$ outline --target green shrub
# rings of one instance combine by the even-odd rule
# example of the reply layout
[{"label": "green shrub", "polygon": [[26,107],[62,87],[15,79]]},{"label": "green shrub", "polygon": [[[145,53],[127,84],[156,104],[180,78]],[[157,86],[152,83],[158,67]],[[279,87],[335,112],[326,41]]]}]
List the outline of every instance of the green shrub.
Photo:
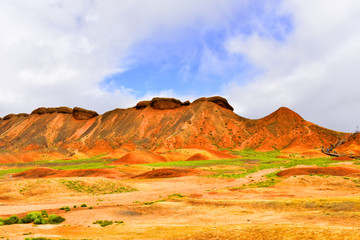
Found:
[{"label": "green shrub", "polygon": [[19,217],[15,215],[12,216],[8,218],[3,221],[4,223],[4,225],[8,225],[15,224],[19,223],[20,221]]},{"label": "green shrub", "polygon": [[19,224],[24,224],[33,222],[35,224],[46,224],[48,223],[53,224],[57,224],[62,222],[65,221],[65,218],[52,214],[49,217],[46,211],[41,211],[43,212],[31,212],[29,213],[24,217],[20,219],[18,216],[14,215],[6,219],[4,219],[0,218],[0,226],[4,225]]},{"label": "green shrub", "polygon": [[86,207],[88,206],[84,203],[85,204],[81,204],[81,207]]},{"label": "green shrub", "polygon": [[46,219],[45,219],[41,217],[38,218],[37,217],[34,221],[34,224],[38,224],[36,225],[41,224],[46,224],[47,223]]},{"label": "green shrub", "polygon": [[105,220],[98,220],[92,223],[95,224],[100,224],[101,227],[105,227],[113,224],[113,221]]},{"label": "green shrub", "polygon": [[62,217],[54,214],[51,214],[48,219],[48,222],[51,224],[58,224],[66,220],[65,219],[65,218]]},{"label": "green shrub", "polygon": [[64,207],[61,207],[60,210],[65,210],[66,212],[70,211],[70,207],[68,206]]},{"label": "green shrub", "polygon": [[48,215],[47,211],[43,210],[41,212],[41,216],[45,218],[49,217],[48,216]]}]

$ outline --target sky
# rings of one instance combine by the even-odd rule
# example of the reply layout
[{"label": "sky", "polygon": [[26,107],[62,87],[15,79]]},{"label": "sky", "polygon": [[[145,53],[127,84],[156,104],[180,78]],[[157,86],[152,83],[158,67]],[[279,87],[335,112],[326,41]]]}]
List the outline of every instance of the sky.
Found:
[{"label": "sky", "polygon": [[297,112],[305,119],[314,123],[334,130],[352,132],[360,125],[360,26],[360,2],[356,0],[333,0],[321,1],[299,0],[140,0],[31,0],[2,0],[0,6],[0,116],[12,113],[30,112],[37,107],[78,106],[94,110],[101,114],[112,109],[133,107],[139,101],[159,97],[174,97],[184,101],[206,96],[220,95],[226,98],[240,116],[255,119],[266,116],[280,107],[285,106]]}]

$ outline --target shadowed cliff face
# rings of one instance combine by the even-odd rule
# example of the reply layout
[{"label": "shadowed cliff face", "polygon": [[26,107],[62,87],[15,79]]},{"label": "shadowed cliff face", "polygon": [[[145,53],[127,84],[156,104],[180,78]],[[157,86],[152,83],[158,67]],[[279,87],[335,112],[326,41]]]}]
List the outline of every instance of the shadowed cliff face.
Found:
[{"label": "shadowed cliff face", "polygon": [[[228,103],[224,103],[219,99],[201,99],[190,104],[172,100],[167,102],[157,97],[156,101],[147,101],[137,108],[121,109],[116,109],[101,115],[84,111],[84,116],[90,114],[91,118],[80,118],[68,113],[55,112],[25,116],[14,115],[6,120],[0,120],[0,149],[7,154],[18,151],[54,154],[54,158],[73,156],[76,153],[86,153],[90,155],[113,151],[133,143],[139,148],[151,149],[156,147],[163,146],[171,149],[182,148],[232,148],[240,149],[251,148],[259,150],[290,149],[312,149],[316,147],[327,146],[348,135],[347,134],[325,129],[304,120],[296,113],[286,108],[281,108],[262,119],[252,120],[241,117],[232,112],[232,108]],[[27,159],[18,161],[31,161]],[[165,106],[170,106],[168,110]]]}]

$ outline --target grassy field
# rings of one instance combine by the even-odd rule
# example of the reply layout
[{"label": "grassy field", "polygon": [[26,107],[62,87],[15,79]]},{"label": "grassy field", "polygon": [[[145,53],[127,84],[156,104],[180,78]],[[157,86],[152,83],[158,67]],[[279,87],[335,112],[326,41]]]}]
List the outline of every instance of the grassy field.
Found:
[{"label": "grassy field", "polygon": [[40,161],[21,163],[12,163],[0,164],[0,168],[3,168],[3,170],[0,170],[0,178],[10,174],[21,172],[32,168],[39,167],[46,167],[54,169],[63,170],[86,169],[96,169],[113,168],[116,166],[108,166],[107,164],[112,162],[117,159],[102,159],[103,155],[99,155],[91,158],[84,159],[80,159],[66,160],[62,159],[56,160]]},{"label": "grassy field", "polygon": [[[200,161],[185,161],[167,162],[143,164],[147,166],[158,167],[174,167],[197,168],[202,168],[206,170],[216,172],[208,177],[237,178],[242,178],[252,173],[258,172],[259,170],[270,169],[278,169],[282,167],[287,168],[299,165],[305,165],[328,166],[328,164],[337,162],[329,158],[302,158],[296,157],[288,159],[281,158],[277,158],[280,153],[279,151],[259,152],[247,149],[242,151],[234,151],[232,152],[240,157],[236,159],[204,160]],[[234,166],[238,168],[226,169],[213,169],[212,166],[220,166]]]}]

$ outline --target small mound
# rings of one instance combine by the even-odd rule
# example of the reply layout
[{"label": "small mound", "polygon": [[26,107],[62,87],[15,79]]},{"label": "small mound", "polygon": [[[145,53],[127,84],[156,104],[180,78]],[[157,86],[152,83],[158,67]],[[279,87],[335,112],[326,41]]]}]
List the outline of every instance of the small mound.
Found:
[{"label": "small mound", "polygon": [[152,163],[159,162],[165,162],[168,160],[164,157],[147,151],[135,151],[127,154],[119,159],[115,161],[108,165],[115,165],[134,164]]},{"label": "small mound", "polygon": [[332,160],[341,161],[350,161],[355,160],[349,157],[334,157],[336,158],[332,158]]},{"label": "small mound", "polygon": [[124,177],[124,174],[110,169],[87,169],[65,170],[59,170],[48,168],[34,168],[36,169],[31,169],[26,171],[14,174],[13,173],[13,177],[18,178],[34,178],[67,177],[100,177],[113,178],[115,179]]},{"label": "small mound", "polygon": [[360,173],[360,170],[358,169],[351,168],[347,167],[302,167],[300,168],[293,168],[281,171],[277,174],[278,176],[283,177],[288,177],[298,175],[323,175],[342,176],[346,176],[348,175]]},{"label": "small mound", "polygon": [[220,151],[211,149],[207,149],[209,150],[205,150],[207,151],[213,155],[214,157],[213,159],[217,158],[220,159],[225,159],[238,158],[240,157],[229,153],[225,151]]},{"label": "small mound", "polygon": [[132,178],[146,179],[153,178],[168,178],[181,177],[185,176],[196,175],[200,173],[200,171],[199,170],[191,169],[183,169],[169,168],[166,168],[162,169],[158,169],[143,173]]},{"label": "small mound", "polygon": [[203,154],[199,153],[198,153],[196,154],[195,154],[186,160],[186,161],[190,161],[203,160],[208,160],[211,158]]},{"label": "small mound", "polygon": [[60,170],[53,169],[49,168],[35,168],[26,171],[14,174],[13,173],[13,177],[30,178],[39,178],[52,176],[58,173]]},{"label": "small mound", "polygon": [[325,157],[327,157],[329,156],[317,150],[307,150],[309,151],[305,151],[301,153],[301,157],[302,156],[309,158]]}]

